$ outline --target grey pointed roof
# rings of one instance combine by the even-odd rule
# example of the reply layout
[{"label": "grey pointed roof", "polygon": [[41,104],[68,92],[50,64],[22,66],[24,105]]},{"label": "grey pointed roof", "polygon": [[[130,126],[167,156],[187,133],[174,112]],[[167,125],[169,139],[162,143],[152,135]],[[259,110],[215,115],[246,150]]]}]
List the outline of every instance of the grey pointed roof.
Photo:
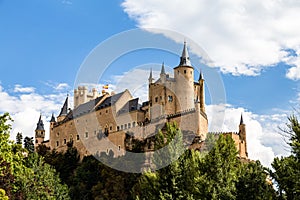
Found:
[{"label": "grey pointed roof", "polygon": [[243,119],[243,117],[241,113],[240,125],[244,124]]},{"label": "grey pointed roof", "polygon": [[66,116],[68,113],[68,95],[64,103],[62,109],[61,107],[61,111],[59,115],[60,116]]},{"label": "grey pointed roof", "polygon": [[203,80],[203,74],[201,70],[200,69],[199,79],[197,80],[200,80],[198,81]]},{"label": "grey pointed roof", "polygon": [[44,130],[44,125],[42,119],[41,120],[41,116],[40,114],[39,120],[37,124],[36,131],[40,130],[38,131],[44,131],[45,129]]},{"label": "grey pointed roof", "polygon": [[153,79],[154,81],[152,73],[152,67],[150,70],[149,80],[148,78],[149,82],[151,82],[152,84]]},{"label": "grey pointed roof", "polygon": [[161,74],[166,74],[165,71],[164,62],[162,63]]},{"label": "grey pointed roof", "polygon": [[190,60],[187,48],[186,42],[185,40],[184,45],[181,58],[180,57],[180,62],[179,66],[192,66]]},{"label": "grey pointed roof", "polygon": [[50,122],[56,122],[53,112],[52,115]]}]

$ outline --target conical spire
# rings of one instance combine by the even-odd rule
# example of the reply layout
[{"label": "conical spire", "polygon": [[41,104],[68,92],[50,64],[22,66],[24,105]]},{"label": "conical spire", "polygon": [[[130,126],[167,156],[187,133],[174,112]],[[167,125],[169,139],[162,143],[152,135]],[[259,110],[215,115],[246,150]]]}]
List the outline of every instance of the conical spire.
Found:
[{"label": "conical spire", "polygon": [[44,126],[43,122],[41,118],[41,116],[40,114],[39,120],[37,124],[36,132],[37,130],[44,131]]},{"label": "conical spire", "polygon": [[180,62],[179,66],[191,66],[191,64],[187,48],[186,41],[184,41],[184,45],[181,58],[180,57]]},{"label": "conical spire", "polygon": [[150,70],[149,80],[148,78],[150,84],[151,82],[152,84],[153,79],[154,81],[152,73],[152,67]]},{"label": "conical spire", "polygon": [[165,71],[164,62],[162,63],[161,74],[166,74]]},{"label": "conical spire", "polygon": [[53,112],[52,115],[50,122],[56,122]]},{"label": "conical spire", "polygon": [[244,124],[243,119],[243,115],[241,113],[240,124],[240,125]]},{"label": "conical spire", "polygon": [[68,111],[68,95],[67,97],[62,108],[61,107],[61,111],[59,115],[59,116],[63,116],[67,115]]},{"label": "conical spire", "polygon": [[201,69],[200,71],[199,77],[198,81],[203,80],[203,74]]}]

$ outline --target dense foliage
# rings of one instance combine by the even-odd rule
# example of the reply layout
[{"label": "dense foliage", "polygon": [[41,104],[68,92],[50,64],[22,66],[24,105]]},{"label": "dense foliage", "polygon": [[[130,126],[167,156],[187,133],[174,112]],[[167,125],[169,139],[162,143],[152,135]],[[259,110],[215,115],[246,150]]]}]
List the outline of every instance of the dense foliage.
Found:
[{"label": "dense foliage", "polygon": [[[27,138],[23,141],[26,148],[22,148],[22,134],[18,134],[16,144],[9,140],[10,125],[9,124],[10,118],[8,114],[0,115],[0,199],[107,199],[221,199],[300,199],[300,167],[299,163],[300,153],[300,124],[295,116],[289,117],[288,129],[284,132],[288,133],[292,153],[290,157],[275,158],[272,164],[272,170],[263,167],[259,161],[241,161],[238,157],[234,142],[231,137],[221,135],[217,137],[212,134],[208,134],[206,145],[206,152],[202,152],[185,149],[183,133],[173,125],[168,124],[164,130],[155,135],[154,142],[154,149],[158,150],[164,148],[164,150],[153,154],[151,165],[162,166],[172,160],[171,164],[154,171],[146,171],[142,174],[127,173],[115,170],[100,162],[94,156],[87,156],[80,160],[79,153],[72,143],[68,143],[68,150],[64,153],[56,152],[41,144],[37,149],[38,154],[32,152],[32,138]],[[113,153],[96,155],[113,165],[121,163],[130,167],[130,163],[126,160],[126,154],[124,157],[114,158]],[[142,149],[137,146],[134,150]]]},{"label": "dense foliage", "polygon": [[28,150],[23,148],[20,144],[16,144],[9,140],[9,135],[11,126],[9,122],[11,120],[8,114],[6,113],[0,116],[0,199],[54,199],[69,199],[68,189],[66,185],[62,184],[55,170],[53,167],[45,163],[42,157],[35,153],[28,152]]}]

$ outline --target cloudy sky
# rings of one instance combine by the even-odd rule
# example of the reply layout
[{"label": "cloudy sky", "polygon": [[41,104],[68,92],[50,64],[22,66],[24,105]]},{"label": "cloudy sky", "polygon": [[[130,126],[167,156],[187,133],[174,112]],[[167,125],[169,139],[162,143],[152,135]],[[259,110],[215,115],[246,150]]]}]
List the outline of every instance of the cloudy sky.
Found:
[{"label": "cloudy sky", "polygon": [[[213,69],[220,75],[227,101],[217,104],[212,104],[211,93],[206,91],[207,110],[210,121],[210,131],[216,132],[227,131],[236,131],[241,113],[247,126],[247,134],[249,156],[253,159],[259,159],[267,167],[275,156],[288,155],[289,151],[277,127],[284,127],[287,116],[297,109],[300,98],[299,82],[300,76],[300,27],[298,21],[300,17],[300,0],[267,0],[263,1],[231,0],[214,1],[202,0],[159,0],[119,0],[89,1],[67,0],[46,0],[8,1],[0,0],[0,66],[2,72],[0,76],[0,112],[10,112],[14,120],[12,139],[18,131],[27,136],[32,136],[40,113],[42,113],[46,128],[52,113],[58,115],[67,93],[71,96],[80,68],[91,51],[104,42],[112,39],[115,35],[134,28],[140,28],[153,35],[159,35],[175,43],[175,53],[146,49],[118,56],[98,83],[111,85],[110,90],[121,91],[128,87],[134,95],[146,100],[147,77],[151,66],[154,71],[154,76],[158,77],[160,65],[164,61],[168,72],[172,75],[172,70],[178,63],[183,40],[187,40],[191,57],[195,58],[203,58],[203,51],[210,59],[204,66],[200,59],[192,60],[197,69],[202,68],[204,72]],[[206,80],[207,90],[214,82]],[[131,38],[128,43],[136,43]],[[221,113],[225,108],[225,116]],[[194,44],[201,47],[201,51]]]}]

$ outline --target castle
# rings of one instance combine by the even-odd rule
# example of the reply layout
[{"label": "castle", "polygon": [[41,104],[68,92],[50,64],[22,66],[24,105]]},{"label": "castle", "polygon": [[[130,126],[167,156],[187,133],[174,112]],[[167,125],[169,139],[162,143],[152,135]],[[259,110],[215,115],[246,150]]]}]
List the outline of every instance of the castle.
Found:
[{"label": "castle", "polygon": [[[124,155],[127,145],[125,141],[127,135],[143,140],[156,133],[164,127],[167,122],[171,123],[175,122],[183,133],[191,133],[195,135],[195,139],[190,147],[196,149],[201,148],[201,144],[205,140],[208,129],[208,121],[205,109],[205,93],[204,78],[201,71],[198,81],[194,82],[194,69],[191,63],[188,52],[186,43],[184,43],[182,54],[180,60],[179,65],[174,68],[174,76],[172,77],[165,72],[164,64],[162,64],[160,76],[158,80],[154,81],[151,69],[148,81],[149,82],[148,101],[139,104],[139,98],[134,98],[128,90],[115,94],[104,93],[100,95],[96,89],[89,91],[87,87],[81,86],[74,90],[74,107],[72,110],[68,108],[68,96],[66,99],[56,120],[53,114],[50,123],[50,134],[49,141],[44,141],[45,133],[43,122],[39,119],[35,133],[35,145],[44,144],[52,149],[59,151],[66,151],[69,140],[77,148],[82,156],[94,154],[98,152],[108,152],[112,150],[115,156],[119,156]],[[242,116],[238,133],[224,133],[234,139],[237,148],[239,152],[239,157],[247,159],[246,131]]]}]

